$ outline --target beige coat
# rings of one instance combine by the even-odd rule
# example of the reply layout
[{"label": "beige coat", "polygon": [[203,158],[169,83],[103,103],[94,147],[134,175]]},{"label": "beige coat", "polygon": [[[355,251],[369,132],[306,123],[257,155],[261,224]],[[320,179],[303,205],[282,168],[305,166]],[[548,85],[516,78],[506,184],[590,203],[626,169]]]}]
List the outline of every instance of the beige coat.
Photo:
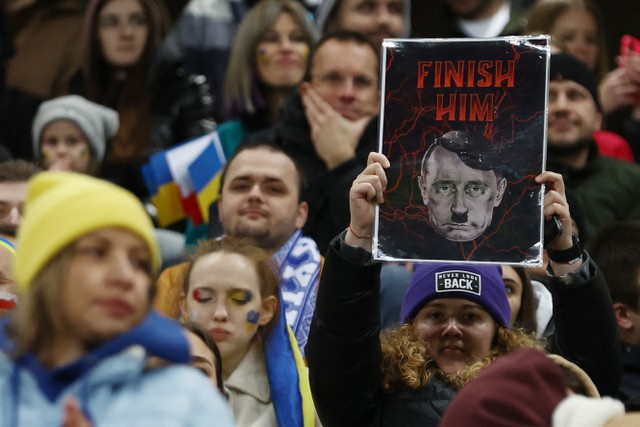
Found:
[{"label": "beige coat", "polygon": [[[225,388],[229,397],[229,403],[236,418],[237,427],[278,427],[278,424],[271,396],[266,369],[264,354],[260,343],[255,339],[251,348],[231,375],[225,382]],[[315,427],[322,427],[317,415],[314,411],[314,421]]]},{"label": "beige coat", "polygon": [[236,418],[237,427],[278,427],[277,420],[271,396],[266,369],[264,354],[259,342],[255,339],[249,351],[225,383],[225,387],[229,396],[229,403]]}]

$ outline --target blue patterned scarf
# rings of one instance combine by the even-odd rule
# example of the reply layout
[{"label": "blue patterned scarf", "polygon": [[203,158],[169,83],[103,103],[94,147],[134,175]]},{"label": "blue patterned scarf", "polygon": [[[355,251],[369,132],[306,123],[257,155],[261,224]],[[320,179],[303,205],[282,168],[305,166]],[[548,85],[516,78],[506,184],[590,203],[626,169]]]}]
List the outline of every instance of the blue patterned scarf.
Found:
[{"label": "blue patterned scarf", "polygon": [[273,259],[280,268],[281,279],[280,286],[282,293],[284,310],[287,322],[294,334],[301,352],[303,356],[316,301],[316,294],[321,266],[321,256],[317,246],[313,239],[303,236],[299,229],[274,255]]}]

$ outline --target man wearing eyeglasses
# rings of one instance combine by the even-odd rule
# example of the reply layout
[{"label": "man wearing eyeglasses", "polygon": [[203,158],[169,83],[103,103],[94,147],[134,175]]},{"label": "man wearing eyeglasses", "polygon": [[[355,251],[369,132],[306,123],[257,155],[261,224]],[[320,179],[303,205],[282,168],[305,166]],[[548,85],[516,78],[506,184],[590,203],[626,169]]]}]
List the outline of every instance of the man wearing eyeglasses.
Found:
[{"label": "man wearing eyeglasses", "polygon": [[379,109],[379,53],[368,38],[358,33],[342,31],[324,35],[309,58],[307,75],[297,94],[288,100],[275,130],[275,141],[299,163],[305,172],[309,186],[303,197],[309,204],[309,217],[304,229],[305,234],[315,239],[322,253],[326,250],[331,239],[346,227],[349,222],[348,196],[351,183],[367,163],[368,152],[377,150],[377,117]]}]

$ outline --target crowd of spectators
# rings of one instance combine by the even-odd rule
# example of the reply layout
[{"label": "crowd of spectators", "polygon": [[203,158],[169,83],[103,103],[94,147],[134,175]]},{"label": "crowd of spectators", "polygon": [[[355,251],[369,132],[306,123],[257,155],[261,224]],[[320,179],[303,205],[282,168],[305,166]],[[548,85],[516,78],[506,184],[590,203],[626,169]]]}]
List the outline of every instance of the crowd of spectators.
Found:
[{"label": "crowd of spectators", "polygon": [[[640,206],[640,39],[640,12],[637,5],[590,0],[5,0],[0,6],[0,426],[61,425],[67,427],[118,425],[281,427],[340,426],[632,426],[640,422]],[[377,262],[373,258],[375,206],[384,202],[389,161],[379,150],[381,87],[381,44],[385,38],[488,38],[529,34],[550,35],[545,169],[534,182],[547,188],[541,203],[545,220],[562,224],[554,240],[542,243],[546,249],[543,268],[494,264]],[[153,154],[216,131],[226,160],[208,222],[197,229],[188,219],[160,228],[141,168]],[[442,277],[465,277],[466,288],[444,290]],[[439,146],[429,165],[455,155]],[[428,194],[426,167],[415,191]]]}]

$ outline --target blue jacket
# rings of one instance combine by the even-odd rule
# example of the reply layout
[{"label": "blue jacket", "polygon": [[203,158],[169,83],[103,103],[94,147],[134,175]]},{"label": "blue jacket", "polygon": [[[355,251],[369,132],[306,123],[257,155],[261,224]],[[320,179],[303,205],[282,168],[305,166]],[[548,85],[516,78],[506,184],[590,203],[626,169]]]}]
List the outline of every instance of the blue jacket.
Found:
[{"label": "blue jacket", "polygon": [[231,412],[223,398],[203,375],[190,367],[177,364],[156,368],[147,368],[147,355],[154,354],[172,362],[185,361],[188,357],[188,345],[176,323],[153,313],[139,327],[101,346],[77,361],[57,369],[47,369],[30,353],[13,360],[6,351],[7,342],[3,327],[0,331],[0,346],[6,349],[0,352],[0,427],[29,427],[62,426],[63,404],[68,396],[74,396],[87,416],[91,419],[96,427],[161,426],[214,426],[230,427],[235,425]]}]

